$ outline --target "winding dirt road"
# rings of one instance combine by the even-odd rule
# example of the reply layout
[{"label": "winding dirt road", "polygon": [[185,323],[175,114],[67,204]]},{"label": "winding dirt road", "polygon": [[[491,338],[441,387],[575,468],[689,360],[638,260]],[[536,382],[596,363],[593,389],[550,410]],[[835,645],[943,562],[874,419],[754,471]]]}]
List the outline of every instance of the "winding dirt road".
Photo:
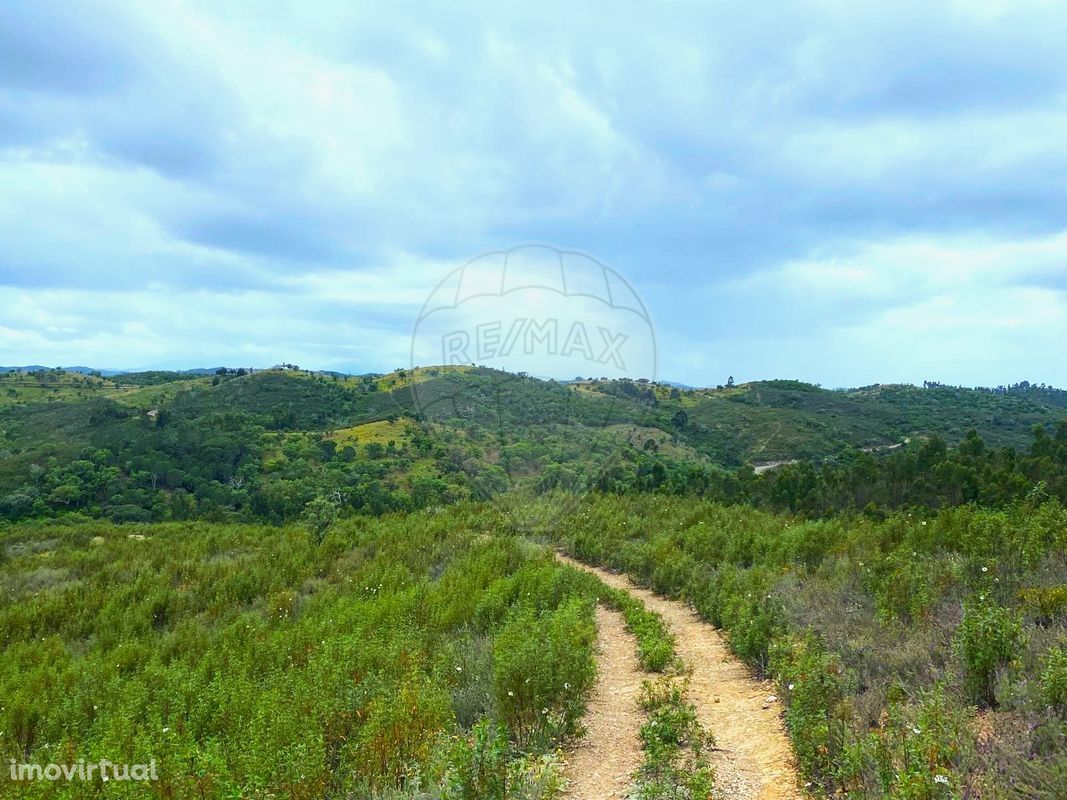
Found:
[{"label": "winding dirt road", "polygon": [[[803,796],[799,789],[793,754],[784,727],[778,702],[773,699],[773,685],[753,678],[746,667],[730,653],[720,631],[700,619],[692,609],[679,602],[665,599],[635,585],[625,577],[560,556],[565,563],[596,575],[608,585],[630,592],[663,617],[675,635],[677,653],[692,670],[688,697],[695,705],[701,723],[714,734],[717,746],[712,762],[716,770],[717,795],[725,800],[800,800]],[[631,637],[628,642],[610,628],[601,635],[604,652],[600,668],[606,671],[621,654],[608,658],[607,651],[625,645],[632,659],[635,645]],[[621,725],[632,725],[634,733],[641,722],[622,715],[623,708],[617,706],[611,713]],[[602,748],[613,737],[624,739],[624,730],[618,729],[612,732],[598,730],[596,734]],[[567,795],[575,800],[601,800],[625,795],[604,793]],[[601,700],[614,698],[627,708],[636,707],[636,694],[633,701],[621,694],[600,696]],[[605,712],[591,705],[587,725],[590,737],[594,735],[596,714]]]}]

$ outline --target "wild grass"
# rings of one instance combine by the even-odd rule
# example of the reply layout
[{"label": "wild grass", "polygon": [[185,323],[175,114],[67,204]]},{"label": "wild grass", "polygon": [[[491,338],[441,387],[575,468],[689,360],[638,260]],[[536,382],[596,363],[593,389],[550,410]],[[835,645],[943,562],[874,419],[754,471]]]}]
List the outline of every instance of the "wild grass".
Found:
[{"label": "wild grass", "polygon": [[1067,643],[1067,616],[1058,596],[1067,579],[1067,514],[1057,503],[1024,504],[997,511],[964,507],[920,514],[901,512],[879,522],[862,516],[813,521],[733,506],[649,496],[589,498],[554,541],[582,561],[608,566],[661,593],[690,601],[706,619],[726,630],[731,648],[757,673],[776,679],[786,707],[786,721],[804,778],[813,792],[858,797],[928,798],[966,796],[982,786],[1053,786],[1067,763],[1067,730],[1062,717],[1063,649]]},{"label": "wild grass", "polygon": [[[455,508],[447,512],[341,523],[317,547],[303,529],[199,523],[139,526],[135,529],[107,524],[13,526],[0,532],[0,648],[0,756],[4,761],[73,763],[79,759],[158,764],[159,782],[149,787],[5,782],[4,796],[31,797],[224,797],[421,796],[499,798],[548,796],[558,782],[555,749],[576,732],[594,676],[593,595],[585,581],[540,551],[499,533],[503,523],[492,509]],[[509,779],[496,789],[479,784],[483,761]]]}]

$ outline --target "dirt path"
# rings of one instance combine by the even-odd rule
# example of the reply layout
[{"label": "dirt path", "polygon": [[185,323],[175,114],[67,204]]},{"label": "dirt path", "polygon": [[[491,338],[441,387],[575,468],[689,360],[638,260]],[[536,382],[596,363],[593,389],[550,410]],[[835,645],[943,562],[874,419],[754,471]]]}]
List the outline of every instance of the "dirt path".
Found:
[{"label": "dirt path", "polygon": [[566,563],[596,575],[609,585],[632,593],[665,619],[675,636],[678,655],[693,669],[689,697],[696,707],[701,723],[715,735],[718,750],[712,760],[716,770],[718,795],[726,800],[798,800],[803,796],[799,790],[792,751],[781,719],[779,703],[769,700],[773,695],[773,685],[753,678],[745,666],[729,652],[721,633],[698,617],[694,611],[682,603],[664,599],[631,583],[626,577],[588,566],[562,556]]},{"label": "dirt path", "polygon": [[799,463],[797,459],[788,459],[755,464],[753,466],[754,473],[760,475],[768,471],[781,467]]},{"label": "dirt path", "polygon": [[621,800],[626,797],[632,775],[641,763],[642,753],[638,732],[643,719],[638,703],[643,676],[637,656],[637,642],[627,630],[621,614],[598,605],[597,612],[598,642],[598,675],[585,719],[586,733],[568,759],[565,774],[569,782],[563,797],[569,800]]}]

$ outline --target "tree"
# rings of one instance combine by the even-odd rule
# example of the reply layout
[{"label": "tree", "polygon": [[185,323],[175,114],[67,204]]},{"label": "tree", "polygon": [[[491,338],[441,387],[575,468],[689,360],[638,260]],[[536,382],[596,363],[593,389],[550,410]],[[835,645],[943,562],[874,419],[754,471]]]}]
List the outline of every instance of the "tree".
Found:
[{"label": "tree", "polygon": [[315,543],[320,545],[328,530],[336,522],[338,515],[338,505],[336,501],[322,496],[318,496],[307,503],[304,509],[303,518]]},{"label": "tree", "polygon": [[729,376],[726,386],[729,388],[731,388],[735,386],[735,380],[733,376]]}]

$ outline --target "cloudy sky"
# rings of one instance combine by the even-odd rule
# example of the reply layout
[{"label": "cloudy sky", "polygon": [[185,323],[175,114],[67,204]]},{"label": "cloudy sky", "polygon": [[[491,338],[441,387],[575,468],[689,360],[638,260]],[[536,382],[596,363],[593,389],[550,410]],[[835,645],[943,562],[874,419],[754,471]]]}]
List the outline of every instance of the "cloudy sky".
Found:
[{"label": "cloudy sky", "polygon": [[278,363],[352,371],[384,370],[408,364],[413,325],[425,300],[449,272],[481,252],[541,241],[589,253],[625,277],[648,306],[659,346],[658,377],[698,384],[767,377],[797,377],[833,386],[930,379],[984,386],[1025,379],[1067,385],[1067,10],[1062,2],[733,2],[626,5],[537,2],[504,12],[497,3],[50,2],[13,0],[0,6],[0,361],[135,368]]}]

